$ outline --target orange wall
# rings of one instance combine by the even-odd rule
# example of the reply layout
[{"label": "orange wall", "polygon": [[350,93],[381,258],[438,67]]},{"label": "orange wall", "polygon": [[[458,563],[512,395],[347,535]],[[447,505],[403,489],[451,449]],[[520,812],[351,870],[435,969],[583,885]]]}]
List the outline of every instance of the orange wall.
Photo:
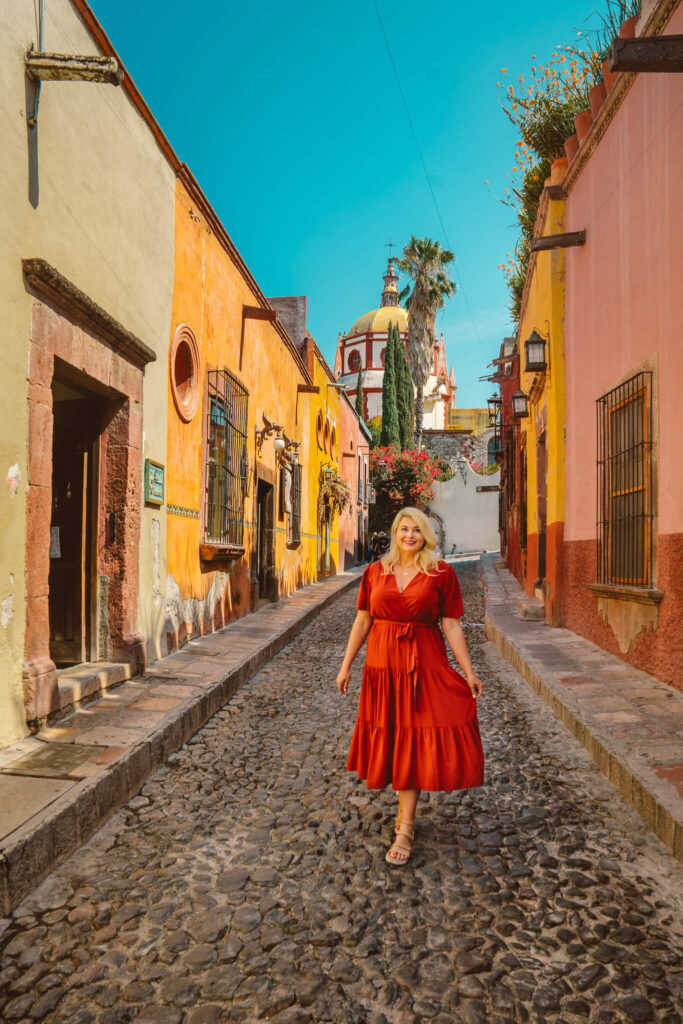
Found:
[{"label": "orange wall", "polygon": [[[205,415],[204,396],[208,368],[227,368],[249,391],[247,441],[253,471],[256,426],[262,427],[262,413],[282,425],[291,439],[308,441],[309,395],[297,395],[297,384],[307,382],[305,372],[274,326],[266,320],[245,320],[241,362],[240,357],[243,305],[260,306],[261,301],[209,224],[202,209],[179,178],[176,191],[176,245],[171,338],[181,322],[190,325],[199,343],[201,399],[199,409],[190,423],[183,422],[177,413],[168,381],[167,505],[201,514],[202,492],[202,434]],[[245,557],[222,567],[229,579],[219,575],[199,559],[201,519],[167,513],[167,561],[169,576],[174,578],[183,601],[193,597],[204,604],[197,614],[202,632],[250,610],[249,568],[252,554],[255,490],[252,471],[250,492],[245,502]],[[281,592],[306,582],[308,554],[305,541],[299,549],[287,549],[285,536],[276,532],[276,571],[282,575]],[[264,444],[259,461],[272,471],[276,468],[272,435]],[[278,527],[276,490],[275,526]],[[212,608],[218,601],[218,611],[212,616]],[[301,446],[304,459],[308,444]]]}]

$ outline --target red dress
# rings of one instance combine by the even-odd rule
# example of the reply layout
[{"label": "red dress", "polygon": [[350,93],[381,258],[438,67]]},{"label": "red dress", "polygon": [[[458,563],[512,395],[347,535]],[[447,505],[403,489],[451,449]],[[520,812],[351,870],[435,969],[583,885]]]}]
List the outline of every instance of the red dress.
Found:
[{"label": "red dress", "polygon": [[358,712],[346,769],[357,772],[368,788],[418,789],[430,791],[454,790],[480,786],[483,782],[484,758],[477,718],[476,704],[463,677],[448,664],[445,643],[438,624],[441,617],[459,618],[464,613],[459,585],[453,569],[442,560],[433,575],[418,573],[400,593],[394,573],[384,573],[381,562],[375,562],[364,571],[356,608],[369,611],[373,620],[368,641]]}]

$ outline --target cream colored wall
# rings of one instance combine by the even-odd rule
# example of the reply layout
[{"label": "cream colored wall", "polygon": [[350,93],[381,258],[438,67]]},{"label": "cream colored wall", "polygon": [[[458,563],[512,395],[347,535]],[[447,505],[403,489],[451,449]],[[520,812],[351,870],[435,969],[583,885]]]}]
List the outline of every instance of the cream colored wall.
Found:
[{"label": "cream colored wall", "polygon": [[[27,441],[27,372],[31,299],[23,286],[21,258],[42,257],[159,354],[157,362],[145,370],[144,397],[145,455],[165,463],[166,423],[166,368],[173,276],[174,204],[175,176],[139,114],[120,87],[92,83],[54,82],[43,83],[37,132],[27,133],[24,57],[31,44],[37,47],[37,2],[6,0],[0,5],[0,177],[3,186],[0,196],[0,307],[2,314],[5,389],[0,414],[0,469],[3,479],[14,465],[16,485],[3,487],[0,496],[0,748],[25,734],[22,694],[24,623],[24,568]],[[68,0],[46,0],[44,50],[88,55],[99,53]],[[158,603],[153,600],[153,566],[152,521],[159,519],[160,580],[165,580],[165,515],[144,508],[142,515],[140,590],[140,628],[150,634],[158,628]]]}]

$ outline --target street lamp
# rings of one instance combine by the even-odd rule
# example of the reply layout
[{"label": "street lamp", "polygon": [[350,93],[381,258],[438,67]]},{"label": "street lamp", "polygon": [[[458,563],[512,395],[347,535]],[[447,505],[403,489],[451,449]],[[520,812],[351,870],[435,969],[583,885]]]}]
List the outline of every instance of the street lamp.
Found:
[{"label": "street lamp", "polygon": [[523,418],[528,416],[528,408],[527,397],[525,393],[519,389],[512,395],[512,410],[514,418]]},{"label": "street lamp", "polygon": [[499,396],[493,393],[487,400],[489,419],[489,425],[492,426],[497,422],[498,410],[501,400]]},{"label": "street lamp", "polygon": [[525,343],[525,372],[546,371],[545,341],[541,335],[534,329]]}]

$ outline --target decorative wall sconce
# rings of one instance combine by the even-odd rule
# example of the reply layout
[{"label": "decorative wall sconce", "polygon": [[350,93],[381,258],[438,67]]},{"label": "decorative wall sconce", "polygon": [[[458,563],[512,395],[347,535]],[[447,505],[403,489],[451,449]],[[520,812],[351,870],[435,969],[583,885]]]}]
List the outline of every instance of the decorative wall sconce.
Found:
[{"label": "decorative wall sconce", "polygon": [[512,395],[512,412],[514,417],[518,419],[523,418],[528,416],[528,406],[527,395],[519,389]]},{"label": "decorative wall sconce", "polygon": [[534,329],[529,337],[525,342],[525,372],[545,371],[547,367],[544,338]]},{"label": "decorative wall sconce", "polygon": [[285,442],[282,437],[282,426],[272,423],[265,414],[262,414],[262,419],[265,426],[260,430],[256,427],[256,453],[260,454],[265,439],[275,433],[277,435],[274,441],[274,447],[277,453],[284,451],[285,447]]},{"label": "decorative wall sconce", "polygon": [[[283,438],[277,438],[273,445],[276,447],[276,456],[278,464],[282,467],[287,463],[292,466],[298,465],[298,460],[299,450],[301,442],[294,441],[288,437],[287,433],[283,429]],[[282,443],[282,447],[279,446],[278,441]]]}]

